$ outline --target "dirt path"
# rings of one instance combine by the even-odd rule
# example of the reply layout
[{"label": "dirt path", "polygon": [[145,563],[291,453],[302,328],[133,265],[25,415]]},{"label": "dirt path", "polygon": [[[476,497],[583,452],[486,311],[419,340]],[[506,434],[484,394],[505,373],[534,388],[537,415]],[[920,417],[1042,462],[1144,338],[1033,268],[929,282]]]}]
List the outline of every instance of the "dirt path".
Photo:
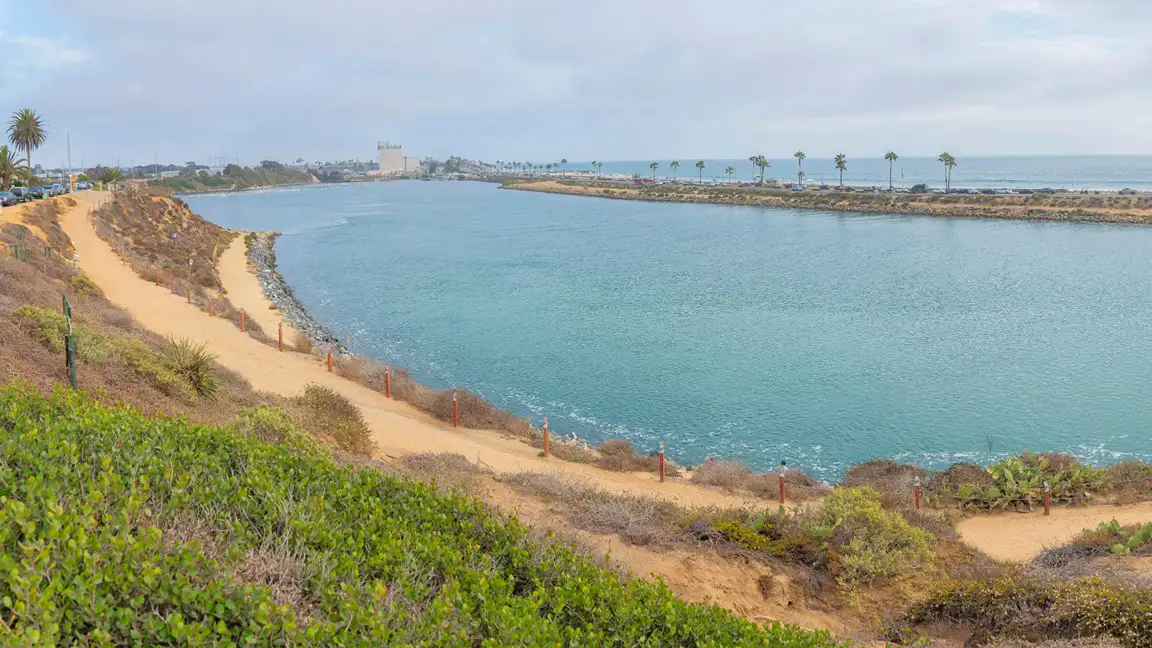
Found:
[{"label": "dirt path", "polygon": [[[259,283],[248,267],[247,247],[242,236],[235,239],[228,249],[220,256],[217,269],[229,300],[236,307],[245,310],[248,316],[255,320],[270,337],[277,337],[277,328],[281,321],[280,313],[265,296]],[[295,338],[295,331],[285,322],[284,329],[284,338],[286,347],[292,345]]]},{"label": "dirt path", "polygon": [[[110,197],[89,191],[73,194],[79,204],[62,217],[62,227],[77,248],[81,267],[104,291],[108,299],[131,313],[141,325],[163,336],[191,339],[205,344],[219,356],[219,363],[247,378],[255,389],[287,396],[299,395],[307,384],[316,383],[336,390],[362,409],[383,457],[422,452],[456,452],[497,472],[531,471],[564,473],[579,476],[606,490],[655,496],[689,506],[764,506],[763,501],[752,500],[719,491],[676,481],[659,484],[654,475],[611,472],[585,465],[538,458],[536,449],[519,440],[488,431],[453,429],[401,403],[326,371],[320,358],[288,352],[281,353],[240,333],[229,321],[207,315],[167,289],[139,279],[95,233],[86,216],[91,205]],[[256,282],[246,271],[222,276],[228,295],[245,295],[244,281]],[[243,255],[244,239],[237,240],[230,251],[233,271]]]},{"label": "dirt path", "polygon": [[1086,528],[1094,528],[1101,523],[1115,519],[1122,524],[1131,524],[1152,522],[1152,501],[1120,506],[1105,505],[1082,508],[1052,508],[1050,517],[1039,513],[1005,513],[977,516],[962,520],[955,526],[964,542],[983,551],[991,557],[999,560],[1023,562],[1029,561],[1045,549],[1066,543]]}]

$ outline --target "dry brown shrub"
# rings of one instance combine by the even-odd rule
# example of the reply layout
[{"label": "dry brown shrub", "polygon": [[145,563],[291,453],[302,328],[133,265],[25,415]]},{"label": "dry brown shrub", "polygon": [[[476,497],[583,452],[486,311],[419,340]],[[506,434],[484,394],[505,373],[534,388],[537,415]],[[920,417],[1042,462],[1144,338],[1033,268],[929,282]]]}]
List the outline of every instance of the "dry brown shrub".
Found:
[{"label": "dry brown shrub", "polygon": [[598,467],[608,470],[623,472],[650,472],[657,471],[659,467],[659,460],[657,456],[639,454],[627,440],[610,439],[603,442],[598,449],[600,456],[596,463]]},{"label": "dry brown shrub", "polygon": [[1123,504],[1147,500],[1152,494],[1152,465],[1138,461],[1125,461],[1105,467],[1109,482],[1113,485],[1113,492],[1116,503]]},{"label": "dry brown shrub", "polygon": [[563,504],[564,516],[578,528],[598,533],[615,533],[630,543],[642,546],[667,546],[684,539],[684,534],[677,524],[691,514],[672,503],[659,498],[612,493],[591,487],[586,480],[562,475],[525,472],[501,475],[500,481],[535,497]]},{"label": "dry brown shrub", "polygon": [[1050,469],[1055,470],[1066,468],[1075,468],[1081,465],[1077,458],[1067,454],[1052,452],[1033,453],[1027,452],[1019,456],[1024,465],[1039,466],[1042,462],[1046,460]]},{"label": "dry brown shrub", "polygon": [[[831,487],[825,483],[817,480],[801,470],[795,469],[788,469],[785,479],[786,493],[786,500],[791,502],[815,500],[823,497],[831,491]],[[762,498],[771,499],[779,498],[779,473],[759,473],[749,475],[742,484],[742,488]]]},{"label": "dry brown shrub", "polygon": [[402,456],[399,461],[402,470],[405,474],[418,480],[435,485],[439,488],[467,493],[473,493],[476,489],[476,482],[478,477],[492,472],[467,460],[463,455],[456,453],[420,453]]},{"label": "dry brown shrub", "polygon": [[312,339],[300,331],[296,331],[294,335],[293,346],[296,352],[310,355],[315,352],[315,348]]},{"label": "dry brown shrub", "polygon": [[309,384],[302,395],[294,399],[295,404],[300,407],[302,416],[301,423],[307,429],[322,438],[330,439],[341,450],[368,457],[372,455],[376,448],[371,431],[364,420],[359,408],[342,395],[326,387],[314,384]]},{"label": "dry brown shrub", "polygon": [[752,475],[752,471],[742,462],[710,458],[695,468],[691,478],[693,482],[698,483],[717,486],[731,490],[743,488]]},{"label": "dry brown shrub", "polygon": [[898,463],[889,459],[878,459],[854,465],[849,469],[840,485],[846,487],[868,486],[880,493],[882,505],[888,508],[905,511],[914,509],[914,485],[917,478],[924,480],[927,471],[914,465]]}]

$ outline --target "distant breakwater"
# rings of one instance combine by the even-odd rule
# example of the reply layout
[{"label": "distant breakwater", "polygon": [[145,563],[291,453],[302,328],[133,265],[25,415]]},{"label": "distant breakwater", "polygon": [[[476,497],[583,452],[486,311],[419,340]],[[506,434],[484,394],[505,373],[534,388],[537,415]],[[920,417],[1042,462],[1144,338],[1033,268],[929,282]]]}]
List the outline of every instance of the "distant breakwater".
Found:
[{"label": "distant breakwater", "polygon": [[696,187],[684,185],[637,186],[621,182],[571,183],[545,181],[506,183],[502,188],[508,189],[625,200],[730,205],[773,208],[963,218],[1029,220],[1152,225],[1152,197],[1086,195],[1073,193],[1013,195],[941,194],[886,194],[843,192],[795,192],[735,187]]},{"label": "distant breakwater", "polygon": [[331,345],[342,354],[348,354],[347,350],[337,337],[328,329],[315,321],[306,308],[294,294],[291,287],[278,272],[274,244],[280,232],[253,232],[246,236],[248,257],[255,269],[254,273],[266,298],[277,307],[283,318],[292,328],[306,336],[319,346]]}]

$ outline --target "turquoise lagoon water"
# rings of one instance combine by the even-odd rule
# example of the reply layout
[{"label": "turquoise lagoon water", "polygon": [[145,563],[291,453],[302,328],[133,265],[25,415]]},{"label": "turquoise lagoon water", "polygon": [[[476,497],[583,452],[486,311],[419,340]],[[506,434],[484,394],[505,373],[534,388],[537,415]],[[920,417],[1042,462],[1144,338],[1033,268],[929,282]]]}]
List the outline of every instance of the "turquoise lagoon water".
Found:
[{"label": "turquoise lagoon water", "polygon": [[946,219],[605,200],[502,190],[485,183],[411,182],[296,188],[185,198],[196,211],[225,227],[283,231],[277,249],[281,272],[318,319],[340,334],[351,330],[353,350],[408,367],[416,378],[437,387],[464,385],[538,423],[547,415],[554,430],[596,440],[618,436],[648,451],[663,440],[674,459],[691,463],[715,454],[767,468],[783,459],[833,479],[853,462],[883,456],[935,466],[1027,449],[1071,451],[1098,463],[1152,456],[1152,342],[1152,229],[1134,226]]}]

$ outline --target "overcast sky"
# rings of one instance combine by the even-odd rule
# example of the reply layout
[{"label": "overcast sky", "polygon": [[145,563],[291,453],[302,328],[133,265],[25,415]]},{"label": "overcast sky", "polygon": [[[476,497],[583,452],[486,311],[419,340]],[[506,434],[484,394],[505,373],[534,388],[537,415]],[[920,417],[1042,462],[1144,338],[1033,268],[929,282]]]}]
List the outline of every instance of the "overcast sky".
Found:
[{"label": "overcast sky", "polygon": [[456,155],[493,160],[743,158],[755,153],[781,157],[801,148],[811,157],[880,155],[890,147],[905,156],[938,154],[1152,153],[1152,1],[1148,0],[723,0],[532,0],[195,0],[0,0],[0,113],[31,106],[47,120],[51,141],[33,157],[55,167],[64,152],[64,133],[72,135],[74,163],[177,161],[240,156],[241,161],[374,158],[377,139],[402,143],[409,155]]}]

